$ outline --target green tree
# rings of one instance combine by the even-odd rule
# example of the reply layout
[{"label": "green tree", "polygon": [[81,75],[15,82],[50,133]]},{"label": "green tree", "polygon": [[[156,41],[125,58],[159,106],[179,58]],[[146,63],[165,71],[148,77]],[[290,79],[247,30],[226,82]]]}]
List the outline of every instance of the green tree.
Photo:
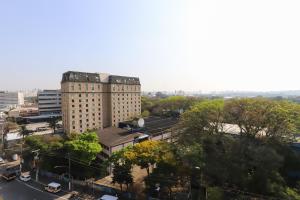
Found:
[{"label": "green tree", "polygon": [[48,120],[49,126],[49,127],[53,129],[53,132],[55,135],[57,126],[58,121],[59,121],[57,117],[51,117],[49,121]]},{"label": "green tree", "polygon": [[87,132],[79,135],[76,139],[72,140],[66,142],[65,145],[67,149],[71,154],[71,156],[81,161],[82,162],[89,164],[96,158],[97,154],[101,152],[102,149],[99,143],[98,137],[96,133],[94,132]]},{"label": "green tree", "polygon": [[[200,173],[203,178],[202,182],[207,187],[227,187],[236,188],[240,190],[286,199],[287,191],[287,182],[284,178],[288,179],[285,173],[290,170],[296,170],[297,161],[290,162],[286,159],[298,159],[294,156],[286,156],[291,154],[283,148],[292,137],[293,133],[296,132],[299,126],[299,105],[284,101],[272,101],[267,99],[257,98],[251,99],[236,99],[224,101],[222,100],[211,100],[198,103],[182,115],[180,126],[180,131],[178,131],[178,146],[181,150],[181,155],[190,155],[191,161],[200,160],[194,163],[202,164]],[[234,135],[226,134],[224,127],[224,123],[236,124],[240,129],[240,135]],[[198,151],[200,156],[196,154],[185,154],[191,151],[194,145],[198,145],[202,151]],[[180,162],[186,162],[187,156],[174,156],[179,158]]]},{"label": "green tree", "polygon": [[181,143],[185,143],[189,144],[195,142],[204,134],[217,134],[222,132],[223,121],[224,115],[223,108],[224,110],[224,101],[219,99],[214,100],[208,100],[200,102],[195,105],[189,110],[184,113],[181,119],[180,126],[181,131],[179,135],[179,139]]},{"label": "green tree", "polygon": [[127,191],[129,187],[129,185],[133,183],[133,178],[131,173],[131,169],[132,169],[131,165],[127,164],[114,163],[116,164],[113,167],[113,172],[112,183],[118,183],[120,186],[122,192],[123,188],[123,184],[125,184],[127,187]]},{"label": "green tree", "polygon": [[148,110],[144,110],[142,113],[142,117],[144,117],[145,118],[150,116],[150,112]]},{"label": "green tree", "polygon": [[27,130],[26,125],[22,125],[20,128],[20,134],[22,135],[23,139],[23,141],[25,137],[29,135],[29,130]]},{"label": "green tree", "polygon": [[260,98],[246,98],[242,99],[235,99],[225,102],[224,112],[226,113],[226,122],[239,125],[240,130],[240,134],[250,137],[255,137],[264,136],[268,138],[283,140],[289,140],[293,138],[293,135],[297,130],[299,122],[300,110],[300,106],[297,104],[285,101],[273,101],[268,99]]}]

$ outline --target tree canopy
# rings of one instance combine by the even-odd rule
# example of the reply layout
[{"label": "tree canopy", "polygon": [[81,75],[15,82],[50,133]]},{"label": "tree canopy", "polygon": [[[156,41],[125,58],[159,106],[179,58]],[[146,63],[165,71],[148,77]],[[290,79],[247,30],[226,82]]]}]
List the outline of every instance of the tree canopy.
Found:
[{"label": "tree canopy", "polygon": [[72,157],[77,158],[78,160],[83,162],[89,164],[96,158],[97,154],[101,152],[102,149],[99,143],[98,137],[96,133],[94,132],[88,132],[80,134],[73,140],[69,141],[65,143],[67,150],[71,153]]}]

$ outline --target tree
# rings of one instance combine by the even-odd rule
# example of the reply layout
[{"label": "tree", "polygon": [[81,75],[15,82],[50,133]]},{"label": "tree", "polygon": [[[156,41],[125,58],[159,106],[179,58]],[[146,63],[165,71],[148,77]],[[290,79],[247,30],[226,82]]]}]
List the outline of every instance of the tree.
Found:
[{"label": "tree", "polygon": [[[192,162],[202,164],[200,168],[204,183],[206,187],[224,187],[235,188],[243,191],[286,199],[288,177],[285,175],[288,169],[296,169],[297,161],[289,162],[286,160],[290,158],[298,159],[294,156],[286,156],[291,154],[285,152],[283,147],[287,145],[290,140],[299,127],[299,105],[285,101],[273,101],[261,98],[255,98],[251,99],[213,100],[198,103],[182,115],[180,126],[180,131],[178,133],[178,148],[183,149],[175,156],[184,163],[188,157]],[[227,134],[223,127],[225,123],[237,125],[240,129],[240,135],[233,135]],[[196,144],[196,152],[199,146],[199,155],[194,153],[189,154]],[[181,154],[191,156],[178,156]]]},{"label": "tree", "polygon": [[184,113],[181,119],[180,126],[181,131],[179,135],[179,140],[183,143],[191,143],[195,142],[204,134],[217,134],[222,132],[222,130],[224,114],[223,110],[224,106],[224,101],[219,99],[214,100],[207,100],[196,104],[189,110]]},{"label": "tree", "polygon": [[147,110],[146,110],[142,112],[142,117],[144,117],[145,118],[150,116],[150,112]]},{"label": "tree", "polygon": [[229,123],[238,125],[240,129],[240,134],[244,135],[248,137],[257,137],[264,136],[268,138],[283,140],[288,140],[292,139],[293,135],[298,128],[300,113],[300,108],[299,104],[297,104],[285,101],[273,101],[268,99],[260,98],[246,98],[242,99],[235,99],[225,102],[224,113],[226,113],[225,120]]},{"label": "tree", "polygon": [[147,173],[149,176],[150,172],[150,166],[156,163],[156,162],[159,157],[159,150],[160,142],[156,141],[152,141],[148,140],[137,144],[133,146],[131,156],[135,155],[134,156],[136,157],[133,157],[133,163],[136,164],[142,168],[147,170]]},{"label": "tree", "polygon": [[20,128],[20,134],[22,135],[23,139],[23,141],[25,137],[29,135],[29,130],[27,130],[26,125],[22,125]]},{"label": "tree", "polygon": [[58,120],[58,118],[56,117],[51,117],[48,123],[49,123],[49,127],[53,129],[53,133],[55,134],[57,126]]},{"label": "tree", "polygon": [[126,164],[115,163],[113,170],[113,174],[112,181],[114,184],[116,183],[120,184],[121,192],[123,189],[123,185],[124,183],[127,187],[127,191],[130,183],[131,185],[133,182],[133,178],[131,172],[131,168],[132,168],[130,164]]},{"label": "tree", "polygon": [[65,145],[67,149],[71,154],[71,156],[79,160],[84,163],[89,164],[96,158],[97,154],[101,152],[102,149],[99,143],[98,137],[96,133],[94,132],[87,132],[79,135],[76,139],[72,140],[66,142]]}]

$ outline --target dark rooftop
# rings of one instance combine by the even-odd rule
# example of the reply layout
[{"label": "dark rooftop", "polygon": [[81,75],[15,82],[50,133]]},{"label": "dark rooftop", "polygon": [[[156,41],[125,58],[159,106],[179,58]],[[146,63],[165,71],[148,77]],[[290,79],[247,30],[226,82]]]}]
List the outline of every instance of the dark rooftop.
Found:
[{"label": "dark rooftop", "polygon": [[115,146],[132,141],[137,137],[144,135],[143,133],[139,133],[139,132],[132,133],[129,131],[128,130],[114,127],[109,127],[102,130],[99,130],[98,133],[100,143],[105,145],[106,146]]},{"label": "dark rooftop", "polygon": [[[62,83],[67,82],[85,82],[98,83],[105,82],[101,80],[100,75],[99,73],[93,73],[81,72],[69,71],[64,73],[62,79]],[[110,75],[109,78],[109,83],[118,84],[138,85],[140,85],[140,83],[139,78],[135,77],[131,77],[121,76]]]},{"label": "dark rooftop", "polygon": [[151,135],[157,135],[161,132],[169,129],[173,127],[177,124],[179,120],[178,118],[170,117],[166,118],[160,117],[147,117],[149,118],[145,118],[145,129],[144,133]]},{"label": "dark rooftop", "polygon": [[101,76],[97,73],[93,73],[79,72],[69,71],[65,73],[64,72],[62,79],[62,83],[65,82],[86,82],[99,83],[101,82],[100,77]]},{"label": "dark rooftop", "polygon": [[167,130],[173,127],[178,123],[179,119],[178,118],[170,117],[166,117],[152,116],[144,119],[145,121],[144,127],[140,128],[135,125],[138,124],[133,121],[122,122],[120,123],[121,127],[126,127],[128,126],[132,128],[133,129],[132,132],[140,132],[144,133],[148,135],[152,135],[153,136],[158,135],[162,132]]},{"label": "dark rooftop", "polygon": [[118,84],[122,84],[135,85],[139,85],[140,83],[139,78],[135,77],[131,77],[119,76],[118,76],[113,75],[109,76],[109,83]]}]

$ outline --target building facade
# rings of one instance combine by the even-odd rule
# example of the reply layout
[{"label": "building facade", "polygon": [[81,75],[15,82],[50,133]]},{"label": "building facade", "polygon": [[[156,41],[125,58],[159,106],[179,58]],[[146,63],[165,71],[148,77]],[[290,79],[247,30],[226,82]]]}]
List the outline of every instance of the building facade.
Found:
[{"label": "building facade", "polygon": [[57,114],[61,114],[61,91],[59,90],[42,90],[44,91],[39,91],[37,95],[38,97],[38,107],[40,115],[46,115]]},{"label": "building facade", "polygon": [[116,76],[105,74],[94,73],[76,72],[70,71],[63,74],[61,85],[62,101],[62,115],[64,130],[68,133],[81,133],[89,129],[101,129],[112,126],[117,127],[119,123],[140,116],[141,112],[141,87],[139,78],[132,77]]},{"label": "building facade", "polygon": [[24,97],[23,93],[19,92],[8,92],[0,91],[0,110],[3,110],[7,108],[11,108],[19,106],[24,104]]}]

